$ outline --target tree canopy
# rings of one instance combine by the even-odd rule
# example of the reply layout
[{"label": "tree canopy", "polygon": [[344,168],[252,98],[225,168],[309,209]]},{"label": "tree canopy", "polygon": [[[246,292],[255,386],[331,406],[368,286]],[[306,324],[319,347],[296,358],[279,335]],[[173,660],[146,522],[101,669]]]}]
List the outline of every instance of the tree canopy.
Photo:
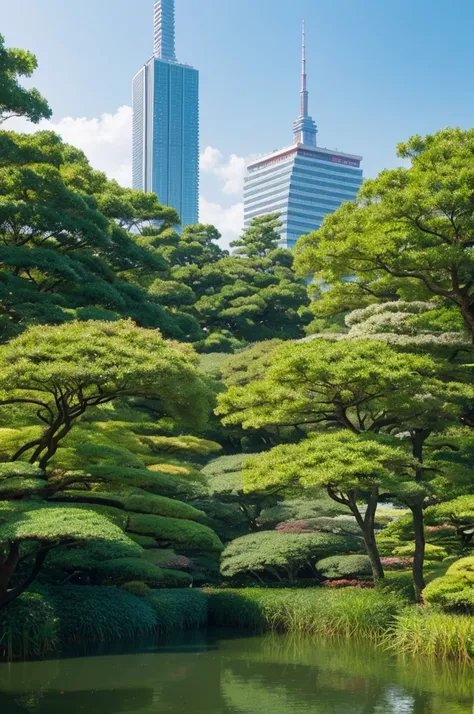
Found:
[{"label": "tree canopy", "polygon": [[318,314],[332,315],[375,302],[400,299],[436,299],[440,305],[455,306],[462,318],[467,331],[474,336],[474,265],[472,253],[472,236],[474,225],[472,190],[474,179],[474,131],[448,128],[431,135],[413,137],[407,142],[398,145],[398,156],[411,162],[411,167],[382,171],[376,179],[367,180],[361,189],[357,203],[346,203],[333,214],[327,217],[319,230],[301,239],[296,248],[297,270],[306,275],[311,274],[329,288],[315,307]]},{"label": "tree canopy", "polygon": [[42,96],[37,89],[26,89],[20,85],[19,78],[30,78],[37,67],[37,59],[31,52],[21,49],[9,49],[5,47],[5,38],[0,34],[0,124],[12,117],[25,117],[34,123],[38,123],[42,118],[47,119],[51,117],[52,113],[47,102]]}]

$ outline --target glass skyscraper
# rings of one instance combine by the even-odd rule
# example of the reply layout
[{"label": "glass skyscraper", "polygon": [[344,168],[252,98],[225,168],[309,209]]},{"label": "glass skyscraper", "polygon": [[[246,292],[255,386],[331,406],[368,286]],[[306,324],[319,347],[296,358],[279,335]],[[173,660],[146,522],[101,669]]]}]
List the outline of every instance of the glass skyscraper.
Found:
[{"label": "glass skyscraper", "polygon": [[300,236],[317,230],[326,215],[335,211],[344,201],[354,201],[364,178],[360,166],[363,157],[317,147],[317,127],[313,119],[309,116],[306,65],[306,34],[303,26],[302,76],[300,116],[294,122],[294,141],[293,145],[259,158],[249,164],[244,190],[244,214],[245,226],[249,225],[253,218],[279,211],[283,225],[281,232],[281,242],[284,247],[292,248]]},{"label": "glass skyscraper", "polygon": [[199,74],[197,70],[176,61],[175,46],[175,15],[174,0],[156,0],[154,8],[154,55],[137,74],[133,81],[133,188],[156,193],[161,204],[173,207],[178,211],[183,226],[198,223],[199,217]]}]

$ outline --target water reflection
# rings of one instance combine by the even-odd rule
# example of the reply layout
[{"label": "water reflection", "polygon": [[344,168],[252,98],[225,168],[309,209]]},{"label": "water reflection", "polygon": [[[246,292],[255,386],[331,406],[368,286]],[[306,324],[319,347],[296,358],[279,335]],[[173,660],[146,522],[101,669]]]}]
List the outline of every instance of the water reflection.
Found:
[{"label": "water reflection", "polygon": [[76,657],[73,653],[61,660],[0,665],[0,714],[7,714],[276,714],[473,714],[474,684],[473,669],[441,664],[406,661],[388,656],[374,647],[345,641],[330,643],[282,636],[248,637],[231,633],[203,632],[176,638],[158,646],[146,642],[132,649],[99,650],[86,657]]}]

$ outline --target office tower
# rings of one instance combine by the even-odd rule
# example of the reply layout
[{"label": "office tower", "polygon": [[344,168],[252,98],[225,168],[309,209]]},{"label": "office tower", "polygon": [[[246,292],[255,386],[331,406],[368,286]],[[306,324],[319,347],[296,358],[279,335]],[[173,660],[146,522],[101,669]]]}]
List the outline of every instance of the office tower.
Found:
[{"label": "office tower", "polygon": [[183,226],[197,223],[199,218],[199,76],[198,70],[176,61],[175,44],[175,11],[174,0],[156,0],[154,7],[154,55],[137,74],[133,81],[133,188],[156,193],[161,204],[175,208],[179,213]]},{"label": "office tower", "polygon": [[249,225],[253,218],[279,211],[283,225],[281,232],[281,242],[284,247],[292,248],[300,236],[316,230],[321,224],[326,215],[335,211],[343,202],[355,200],[363,179],[360,163],[363,157],[317,147],[317,126],[309,114],[309,97],[307,87],[306,58],[306,34],[303,22],[301,103],[300,114],[293,125],[294,143],[290,146],[257,159],[248,164],[244,190],[244,214],[245,226]]}]

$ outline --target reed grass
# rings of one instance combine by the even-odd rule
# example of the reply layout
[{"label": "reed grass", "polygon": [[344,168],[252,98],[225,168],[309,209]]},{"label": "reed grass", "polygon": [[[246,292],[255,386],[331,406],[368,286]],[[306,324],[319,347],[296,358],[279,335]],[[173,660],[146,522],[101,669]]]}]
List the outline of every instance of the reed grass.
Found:
[{"label": "reed grass", "polygon": [[285,590],[255,589],[211,592],[209,602],[209,616],[212,623],[219,626],[227,625],[245,627],[258,631],[269,630],[296,633],[304,633],[325,636],[341,636],[376,640],[392,625],[404,607],[404,600],[394,593],[380,593],[376,591],[347,588],[343,590],[333,591],[322,589],[283,591]]},{"label": "reed grass", "polygon": [[387,631],[383,639],[383,644],[386,649],[416,657],[433,657],[445,660],[454,660],[461,663],[469,663],[474,662],[474,617],[470,616],[447,614],[430,607],[412,607],[406,609],[396,617],[395,623]]}]

